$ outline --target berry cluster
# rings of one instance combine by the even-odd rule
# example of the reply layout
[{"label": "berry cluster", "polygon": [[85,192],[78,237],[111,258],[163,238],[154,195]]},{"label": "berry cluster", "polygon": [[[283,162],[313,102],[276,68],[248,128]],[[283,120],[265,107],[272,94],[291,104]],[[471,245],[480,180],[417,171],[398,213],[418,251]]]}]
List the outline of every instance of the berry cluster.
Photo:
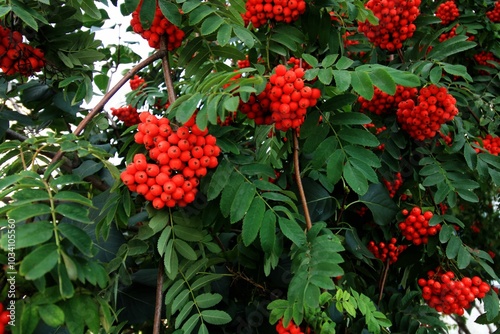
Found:
[{"label": "berry cluster", "polygon": [[494,9],[491,10],[486,13],[487,17],[494,23],[496,23],[500,22],[500,0],[495,1],[495,5]]},{"label": "berry cluster", "polygon": [[141,123],[140,122],[139,113],[138,113],[136,108],[131,105],[126,105],[128,106],[123,106],[119,108],[110,108],[112,112],[112,115],[117,117],[118,119],[119,120],[124,122],[125,126],[129,127],[133,125]]},{"label": "berry cluster", "polygon": [[299,68],[303,68],[304,70],[311,69],[312,67],[312,66],[303,60],[299,58],[294,57],[290,57],[288,61],[287,60],[287,64],[292,65],[292,69],[294,70]]},{"label": "berry cluster", "polygon": [[356,35],[356,32],[352,31],[346,31],[342,36],[343,44],[345,49],[348,50],[347,53],[348,57],[359,56],[357,57],[363,58],[366,54],[367,53],[363,51],[357,52],[349,51],[350,47],[355,46],[360,44],[360,41],[356,39],[352,39],[351,37]]},{"label": "berry cluster", "polygon": [[306,2],[303,0],[246,0],[245,9],[246,7],[246,12],[242,16],[247,27],[251,23],[253,27],[258,28],[269,21],[290,23],[295,21],[305,12],[306,6]]},{"label": "berry cluster", "polygon": [[5,332],[5,328],[9,322],[10,320],[10,312],[7,310],[5,310],[3,304],[0,303],[0,334],[6,333]]},{"label": "berry cluster", "polygon": [[315,106],[321,95],[321,91],[316,88],[312,88],[306,85],[303,78],[305,72],[303,68],[289,69],[284,65],[277,65],[264,90],[258,95],[251,95],[249,101],[240,103],[240,111],[245,114],[251,119],[254,119],[256,124],[270,124],[275,123],[276,129],[286,131],[291,128],[298,129],[304,121],[308,106],[309,107]]},{"label": "berry cluster", "polygon": [[32,46],[22,42],[23,37],[21,33],[17,31],[11,31],[11,30],[0,25],[0,69],[7,75],[13,75],[18,73],[24,76],[30,76],[35,72],[40,71],[45,64],[44,52],[40,49],[32,47]]},{"label": "berry cluster", "polygon": [[398,173],[396,173],[393,181],[392,182],[385,179],[383,179],[383,183],[387,188],[389,192],[390,197],[393,198],[398,190],[401,186],[403,183],[402,175],[399,171]]},{"label": "berry cluster", "polygon": [[495,65],[494,65],[490,63],[491,61],[495,62],[500,63],[500,59],[496,58],[492,52],[482,51],[474,55],[474,58],[477,63],[482,66],[487,66],[495,69]]},{"label": "berry cluster", "polygon": [[[280,319],[277,324],[276,326],[276,330],[278,334],[305,334],[301,329],[301,328],[294,323],[292,319],[286,327],[283,324],[283,319]],[[309,329],[308,331],[307,329],[306,333],[310,333]]]},{"label": "berry cluster", "polygon": [[441,24],[443,25],[447,25],[458,18],[460,14],[457,6],[454,0],[449,0],[439,5],[436,11],[436,16],[441,19]]},{"label": "berry cluster", "polygon": [[[459,24],[456,24],[450,31],[446,33],[442,33],[439,37],[439,42],[441,42],[441,43],[456,36],[458,36],[457,35],[456,31],[459,26]],[[468,41],[472,41],[474,40],[474,36],[472,35],[466,34],[469,35]],[[431,46],[430,48],[432,48]]]},{"label": "berry cluster", "polygon": [[200,130],[196,125],[194,116],[187,122],[174,131],[167,118],[158,118],[148,112],[141,112],[140,117],[141,122],[138,126],[138,131],[134,137],[136,143],[143,144],[149,152],[149,157],[156,163],[148,163],[145,154],[136,154],[133,160],[121,174],[121,180],[131,190],[143,195],[147,200],[151,201],[154,208],[161,209],[165,206],[170,207],[178,206],[182,207],[194,201],[198,188],[200,178],[206,175],[208,168],[215,168],[218,164],[217,157],[221,150],[216,144],[216,138],[208,133],[208,129]]},{"label": "berry cluster", "polygon": [[[493,155],[498,156],[500,152],[500,137],[494,137],[490,134],[488,134],[483,138],[481,138],[482,144],[482,145],[477,142],[475,143],[479,146],[481,146],[485,148],[489,153]],[[480,148],[475,148],[476,153],[478,153],[482,152]]]},{"label": "berry cluster", "polygon": [[463,277],[460,281],[452,271],[443,272],[440,267],[435,271],[429,271],[427,274],[429,279],[421,278],[418,280],[418,284],[422,289],[422,296],[429,306],[447,315],[454,314],[461,316],[464,314],[464,310],[469,308],[476,298],[484,298],[486,293],[491,289],[490,285],[477,276],[471,277]]},{"label": "berry cluster", "polygon": [[161,11],[158,5],[157,5],[154,18],[149,29],[144,29],[140,21],[139,16],[140,9],[142,5],[142,0],[141,0],[136,10],[132,13],[132,17],[130,24],[134,32],[139,34],[148,41],[150,47],[157,49],[159,49],[161,36],[166,35],[168,39],[167,44],[167,49],[171,51],[179,47],[183,40],[185,33],[166,18]]},{"label": "berry cluster", "polygon": [[137,75],[133,75],[135,76],[133,78],[129,80],[130,87],[132,90],[136,90],[140,88],[145,84],[145,80]]},{"label": "berry cluster", "polygon": [[394,95],[390,95],[382,91],[378,88],[374,86],[374,94],[372,100],[366,100],[363,96],[358,97],[358,101],[360,104],[360,111],[363,112],[369,111],[378,115],[392,113],[396,111],[399,103],[406,100],[415,98],[418,92],[417,88],[411,88],[397,85],[396,93]]},{"label": "berry cluster", "polygon": [[439,130],[442,124],[452,120],[458,114],[458,110],[456,106],[456,99],[449,93],[445,87],[438,87],[435,85],[428,85],[430,86],[421,88],[416,103],[412,98],[399,103],[397,113],[397,120],[400,124],[403,130],[407,131],[412,138],[421,141],[433,138]]},{"label": "berry cluster", "polygon": [[417,207],[414,207],[409,211],[403,208],[402,213],[405,216],[407,216],[404,221],[399,223],[398,226],[401,231],[406,239],[410,241],[415,245],[426,244],[428,243],[428,237],[435,235],[441,230],[441,225],[439,224],[432,226],[429,225],[429,220],[433,217],[433,213],[430,211],[422,212],[421,208]]},{"label": "berry cluster", "polygon": [[388,244],[384,242],[379,242],[378,245],[374,241],[370,241],[367,247],[369,251],[373,253],[376,258],[380,259],[384,264],[388,260],[390,265],[397,262],[398,256],[409,246],[405,245],[396,245],[397,239],[392,237]]},{"label": "berry cluster", "polygon": [[422,0],[369,0],[365,5],[366,8],[372,10],[374,14],[379,20],[379,25],[373,25],[367,21],[363,22],[358,22],[358,31],[364,34],[368,39],[374,45],[391,52],[402,48],[402,43],[407,39],[412,37],[416,29],[414,22],[420,13],[419,7]]}]

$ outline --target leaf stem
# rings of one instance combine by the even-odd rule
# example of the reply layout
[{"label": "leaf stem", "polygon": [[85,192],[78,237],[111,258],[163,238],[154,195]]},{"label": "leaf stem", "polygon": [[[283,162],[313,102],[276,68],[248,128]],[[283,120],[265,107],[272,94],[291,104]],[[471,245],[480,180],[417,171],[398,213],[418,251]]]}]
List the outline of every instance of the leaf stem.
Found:
[{"label": "leaf stem", "polygon": [[297,133],[297,131],[293,131],[294,152],[293,156],[295,176],[300,197],[304,212],[305,222],[306,220],[306,227],[309,231],[312,227],[312,223],[307,204],[307,201],[303,187],[301,179],[299,161],[299,152],[300,148]]}]

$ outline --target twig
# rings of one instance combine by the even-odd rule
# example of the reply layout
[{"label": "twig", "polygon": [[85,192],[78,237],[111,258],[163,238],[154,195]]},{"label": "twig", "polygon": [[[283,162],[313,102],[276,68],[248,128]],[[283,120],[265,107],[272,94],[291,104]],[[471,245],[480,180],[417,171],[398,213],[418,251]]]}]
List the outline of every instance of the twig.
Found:
[{"label": "twig", "polygon": [[306,227],[309,231],[312,227],[312,223],[307,204],[307,201],[303,187],[301,179],[299,161],[299,152],[300,148],[297,133],[298,132],[294,131],[293,132],[294,152],[293,156],[295,176],[300,197],[304,212],[305,222],[306,220]]},{"label": "twig", "polygon": [[[138,72],[142,69],[156,60],[162,58],[166,53],[167,55],[167,50],[160,50],[156,52],[135,66],[126,74],[122,78],[117,84],[110,89],[96,105],[89,114],[88,113],[82,121],[81,121],[72,133],[78,136],[96,115],[101,112],[105,105],[117,92],[122,86],[126,83]],[[51,163],[57,162],[61,157],[63,153],[60,150],[53,158]]]},{"label": "twig", "polygon": [[457,323],[459,329],[459,333],[467,334],[471,334],[470,330],[468,328],[464,318],[460,316],[455,315],[451,315],[452,319]]},{"label": "twig", "polygon": [[162,35],[160,41],[160,50],[164,50],[165,54],[162,58],[162,66],[164,77],[165,83],[167,88],[168,98],[171,105],[175,102],[176,98],[173,82],[171,75],[171,69],[169,63],[168,56],[169,58],[167,46],[168,41],[167,39],[167,35]]},{"label": "twig", "polygon": [[379,296],[378,303],[379,305],[382,299],[383,293],[385,287],[385,283],[388,275],[388,271],[390,266],[390,259],[387,259],[387,264],[386,262],[385,267],[382,279],[380,286],[380,291]]},{"label": "twig", "polygon": [[156,293],[155,304],[155,308],[153,328],[153,334],[160,334],[160,327],[162,310],[163,298],[163,277],[164,271],[163,262],[160,258],[160,260],[158,268],[157,281]]}]

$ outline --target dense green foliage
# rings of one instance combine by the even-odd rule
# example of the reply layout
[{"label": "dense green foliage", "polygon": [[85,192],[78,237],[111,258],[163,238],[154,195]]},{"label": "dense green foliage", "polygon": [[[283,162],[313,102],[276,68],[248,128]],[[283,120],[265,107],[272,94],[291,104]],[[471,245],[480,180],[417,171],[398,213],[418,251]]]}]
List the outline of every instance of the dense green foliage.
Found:
[{"label": "dense green foliage", "polygon": [[[160,10],[185,33],[180,47],[140,68],[135,44],[103,45],[92,32],[111,18],[91,0],[8,0],[0,4],[0,25],[23,34],[26,43],[44,51],[45,67],[30,76],[0,72],[0,208],[2,281],[4,306],[15,300],[15,325],[8,328],[14,333],[152,333],[158,276],[162,278],[162,333],[273,333],[281,317],[320,333],[447,333],[441,314],[424,302],[417,280],[438,267],[453,271],[458,278],[478,276],[491,284],[498,279],[499,265],[491,258],[500,252],[499,221],[500,157],[482,144],[487,135],[499,137],[500,116],[500,26],[485,15],[494,8],[494,1],[455,0],[461,16],[446,26],[434,15],[439,2],[423,0],[413,36],[404,42],[402,49],[392,52],[374,46],[357,30],[358,21],[378,22],[360,0],[311,0],[297,22],[265,24],[257,29],[244,26],[245,1],[158,0]],[[150,201],[125,187],[119,176],[136,154],[148,152],[133,140],[138,126],[127,127],[109,115],[110,106],[91,114],[84,104],[109,91],[109,76],[123,63],[145,80],[144,86],[127,94],[127,104],[182,125],[195,114],[197,126],[217,138],[218,165],[201,178],[195,201],[184,207],[155,209]],[[277,131],[272,124],[259,126],[238,109],[264,90],[275,66],[286,63],[293,56],[306,68],[304,81],[321,91],[321,99],[309,110],[300,130]],[[456,100],[458,114],[431,139],[417,141],[401,128],[394,110],[379,114],[361,110],[363,101],[378,100],[380,92],[394,96],[399,85],[418,89],[431,85],[445,88]],[[442,227],[426,244],[416,245],[403,236],[398,226],[405,218],[401,210],[417,207],[434,212],[430,224]],[[395,263],[381,262],[367,247],[370,241],[387,242],[393,237],[406,247]],[[492,288],[481,301],[486,312],[476,320],[482,324],[500,324],[498,296]],[[140,1],[102,1],[100,8],[119,7],[123,16],[130,16]],[[145,28],[153,23],[155,0],[143,0],[139,18]],[[384,182],[393,183],[399,172],[403,182],[392,195]],[[490,51],[492,61],[480,63],[474,55]],[[15,252],[8,240],[11,223],[15,223]],[[15,295],[9,295],[11,271],[16,271]],[[440,41],[457,23],[456,36]],[[171,79],[165,79],[164,64],[170,64]],[[250,65],[239,68],[236,62],[247,59]],[[165,106],[170,95],[177,99]],[[300,172],[300,184],[294,173]]]}]

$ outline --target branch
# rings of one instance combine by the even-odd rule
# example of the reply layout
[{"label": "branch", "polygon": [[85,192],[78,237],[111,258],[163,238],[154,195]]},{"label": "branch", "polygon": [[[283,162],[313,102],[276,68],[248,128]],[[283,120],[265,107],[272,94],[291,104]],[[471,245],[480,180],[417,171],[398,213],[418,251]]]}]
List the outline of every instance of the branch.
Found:
[{"label": "branch", "polygon": [[[89,114],[87,114],[83,120],[79,123],[77,127],[72,133],[78,136],[96,115],[101,112],[105,105],[118,91],[122,86],[126,83],[138,72],[143,68],[150,64],[156,60],[162,58],[167,54],[167,50],[160,50],[156,52],[135,66],[114,86],[110,89],[96,105]],[[61,157],[63,153],[60,150],[53,158],[51,163],[57,162]]]},{"label": "branch", "polygon": [[390,259],[387,259],[387,262],[384,267],[385,267],[381,283],[380,284],[380,291],[379,296],[378,303],[379,305],[382,299],[383,293],[385,286],[386,280],[388,275],[388,271],[390,266]]},{"label": "branch", "polygon": [[164,77],[165,82],[167,89],[169,103],[172,104],[175,102],[176,98],[173,82],[171,74],[171,69],[169,64],[168,55],[167,43],[168,43],[168,35],[162,35],[160,41],[160,50],[164,50],[165,54],[162,58],[162,66]]},{"label": "branch", "polygon": [[163,297],[163,275],[164,271],[163,262],[161,258],[160,260],[158,269],[157,280],[156,294],[155,303],[154,321],[153,326],[153,334],[159,334],[160,332],[161,315],[162,311]]},{"label": "branch", "polygon": [[312,222],[310,217],[309,210],[307,205],[307,201],[303,187],[301,179],[299,163],[299,152],[300,148],[298,140],[297,132],[293,131],[294,152],[293,156],[295,176],[300,197],[304,212],[304,218],[305,216],[307,230],[310,230],[312,227]]}]

